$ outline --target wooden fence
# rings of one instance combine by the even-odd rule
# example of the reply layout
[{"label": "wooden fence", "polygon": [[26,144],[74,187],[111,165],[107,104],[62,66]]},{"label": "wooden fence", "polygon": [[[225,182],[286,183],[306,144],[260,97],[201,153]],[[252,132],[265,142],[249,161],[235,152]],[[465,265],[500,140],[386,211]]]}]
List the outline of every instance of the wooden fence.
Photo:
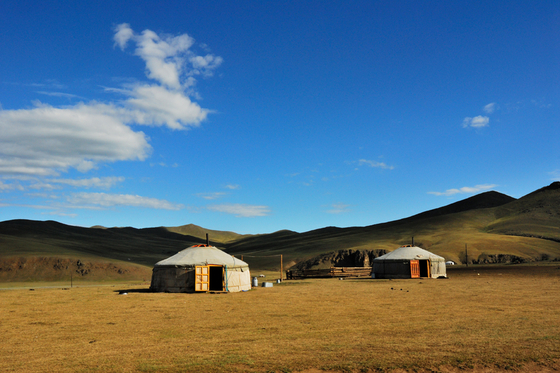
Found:
[{"label": "wooden fence", "polygon": [[287,279],[319,278],[354,277],[352,278],[361,277],[371,277],[372,267],[332,267],[329,269],[305,270],[287,270],[286,275]]}]

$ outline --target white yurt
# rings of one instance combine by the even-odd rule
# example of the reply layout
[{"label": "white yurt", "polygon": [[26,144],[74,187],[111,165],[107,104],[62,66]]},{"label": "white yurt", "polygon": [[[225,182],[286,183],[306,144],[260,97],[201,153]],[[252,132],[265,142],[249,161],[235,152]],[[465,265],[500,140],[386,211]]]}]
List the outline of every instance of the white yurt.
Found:
[{"label": "white yurt", "polygon": [[195,245],[181,251],[174,255],[155,264],[153,271],[150,290],[158,292],[171,292],[175,293],[182,292],[235,292],[251,290],[251,280],[249,268],[247,263],[228,254],[213,246],[205,245]]},{"label": "white yurt", "polygon": [[442,257],[416,246],[407,245],[374,259],[373,262],[373,278],[389,279],[402,278],[447,278],[446,271],[445,259]]}]

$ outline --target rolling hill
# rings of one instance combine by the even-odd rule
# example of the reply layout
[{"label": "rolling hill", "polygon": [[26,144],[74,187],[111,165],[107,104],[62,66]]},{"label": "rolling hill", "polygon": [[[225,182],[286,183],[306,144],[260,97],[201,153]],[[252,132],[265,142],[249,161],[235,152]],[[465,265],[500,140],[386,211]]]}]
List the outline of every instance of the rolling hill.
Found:
[{"label": "rolling hill", "polygon": [[248,237],[252,235],[241,235],[234,232],[226,231],[219,231],[207,229],[201,227],[193,224],[182,225],[184,226],[170,227],[165,227],[165,229],[171,232],[194,237],[204,240],[206,240],[207,233],[211,239],[217,242],[226,243],[238,240],[242,238]]},{"label": "rolling hill", "polygon": [[560,257],[560,181],[518,199],[493,191],[483,193],[449,205],[396,221],[363,227],[338,228],[329,227],[303,233],[282,231],[267,235],[244,238],[226,245],[228,252],[237,255],[254,255],[257,263],[262,266],[274,267],[276,262],[273,255],[281,254],[288,259],[288,266],[297,262],[309,259],[324,253],[340,250],[393,250],[401,245],[408,244],[415,238],[415,244],[451,260],[461,263],[466,261],[464,248],[468,248],[468,262],[529,261]]},{"label": "rolling hill", "polygon": [[465,262],[465,248],[468,247],[468,262],[525,261],[560,258],[560,182],[556,182],[518,199],[493,191],[480,194],[455,203],[396,221],[361,227],[328,227],[301,233],[285,230],[269,234],[253,235],[240,235],[233,232],[215,231],[192,225],[138,229],[132,228],[74,227],[51,221],[15,220],[0,222],[0,281],[15,281],[31,277],[36,278],[54,279],[64,275],[70,267],[73,271],[82,271],[82,276],[90,278],[103,276],[139,273],[139,266],[145,269],[141,277],[147,277],[153,264],[191,245],[204,243],[208,232],[212,244],[244,259],[255,269],[278,269],[282,254],[285,268],[318,255],[341,250],[393,250],[401,245],[411,243],[412,237],[417,245],[457,262]]},{"label": "rolling hill", "polygon": [[150,278],[153,264],[191,245],[205,243],[205,239],[171,232],[164,227],[143,229],[128,228],[86,228],[66,225],[52,221],[11,220],[0,222],[0,281],[37,281],[42,279],[57,280],[70,278],[69,269],[83,278],[99,280],[105,277],[112,279],[127,279],[131,278],[142,279]]}]

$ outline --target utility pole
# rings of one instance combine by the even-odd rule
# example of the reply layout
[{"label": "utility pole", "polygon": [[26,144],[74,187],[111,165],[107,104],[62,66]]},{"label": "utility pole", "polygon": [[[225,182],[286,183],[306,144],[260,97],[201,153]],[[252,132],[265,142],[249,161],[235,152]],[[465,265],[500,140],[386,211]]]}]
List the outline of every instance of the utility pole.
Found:
[{"label": "utility pole", "polygon": [[466,267],[468,267],[468,255],[467,244],[465,244],[465,255]]}]

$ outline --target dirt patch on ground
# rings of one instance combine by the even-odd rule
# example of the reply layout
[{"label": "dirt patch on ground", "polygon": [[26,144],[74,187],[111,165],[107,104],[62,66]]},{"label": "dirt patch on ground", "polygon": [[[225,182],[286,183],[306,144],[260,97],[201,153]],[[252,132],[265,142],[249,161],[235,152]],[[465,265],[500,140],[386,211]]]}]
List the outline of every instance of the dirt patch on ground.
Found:
[{"label": "dirt patch on ground", "polygon": [[[412,371],[416,373],[503,373],[507,372],[528,373],[551,373],[560,371],[560,361],[554,361],[544,365],[537,363],[528,363],[524,365],[513,367],[499,367],[477,366],[466,368],[461,368],[449,366],[441,366],[428,369],[421,369],[405,370],[400,368],[391,370],[382,370],[378,372],[393,373],[407,373]],[[339,371],[325,371],[325,370],[313,368],[299,371],[301,373],[330,373],[341,372]],[[379,371],[367,371],[373,373]],[[357,373],[362,371],[356,371],[351,373]]]}]

